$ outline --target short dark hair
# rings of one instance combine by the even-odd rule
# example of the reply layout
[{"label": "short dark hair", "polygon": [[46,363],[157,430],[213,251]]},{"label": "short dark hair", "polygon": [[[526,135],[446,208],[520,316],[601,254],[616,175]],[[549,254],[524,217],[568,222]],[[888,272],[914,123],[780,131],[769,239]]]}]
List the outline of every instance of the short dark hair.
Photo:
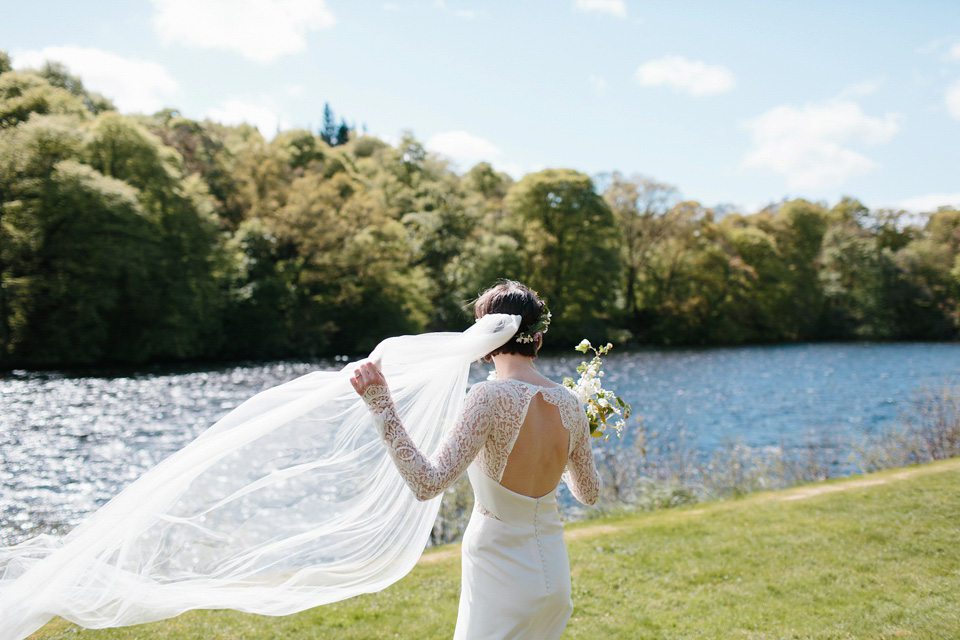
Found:
[{"label": "short dark hair", "polygon": [[[499,313],[522,316],[518,333],[529,330],[536,323],[543,311],[544,304],[536,292],[520,282],[509,280],[501,280],[497,284],[483,292],[474,303],[475,315],[477,319],[491,313]],[[540,346],[539,341],[521,343],[512,338],[502,346],[487,355],[491,356],[502,354],[515,354],[535,358]]]}]

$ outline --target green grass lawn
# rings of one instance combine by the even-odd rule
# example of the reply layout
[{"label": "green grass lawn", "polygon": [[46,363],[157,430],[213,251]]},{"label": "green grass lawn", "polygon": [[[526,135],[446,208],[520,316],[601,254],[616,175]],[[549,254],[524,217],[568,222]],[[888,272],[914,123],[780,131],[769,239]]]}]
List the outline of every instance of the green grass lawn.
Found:
[{"label": "green grass lawn", "polygon": [[[652,638],[821,639],[960,638],[960,458],[907,469],[890,471],[777,492],[752,495],[744,499],[569,525],[575,611],[563,638]],[[410,575],[384,591],[277,619],[228,611],[196,611],[159,623],[102,631],[84,631],[57,618],[32,638],[279,638],[450,638],[455,622],[459,585],[459,553],[455,546],[430,551]]]}]

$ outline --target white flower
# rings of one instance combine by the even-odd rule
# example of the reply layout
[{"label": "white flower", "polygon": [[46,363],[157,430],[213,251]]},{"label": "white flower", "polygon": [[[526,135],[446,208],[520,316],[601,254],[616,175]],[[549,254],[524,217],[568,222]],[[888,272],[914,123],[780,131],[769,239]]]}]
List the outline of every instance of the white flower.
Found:
[{"label": "white flower", "polygon": [[621,417],[614,425],[605,421],[612,415],[623,416],[629,409],[628,405],[620,406],[624,402],[614,393],[602,387],[602,379],[606,373],[602,370],[601,356],[606,354],[612,347],[611,343],[595,350],[589,340],[583,339],[576,348],[581,354],[594,349],[595,355],[589,362],[583,361],[577,368],[580,377],[575,381],[571,378],[564,379],[564,385],[571,390],[585,407],[592,431],[606,441],[609,437],[609,429],[615,430],[620,438],[626,421]]}]

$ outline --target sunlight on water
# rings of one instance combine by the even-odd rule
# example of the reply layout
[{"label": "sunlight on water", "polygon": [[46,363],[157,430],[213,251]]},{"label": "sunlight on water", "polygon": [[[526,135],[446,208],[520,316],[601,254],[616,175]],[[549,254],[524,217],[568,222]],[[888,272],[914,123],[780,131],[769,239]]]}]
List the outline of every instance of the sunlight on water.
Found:
[{"label": "sunlight on water", "polygon": [[[139,475],[181,447],[239,403],[262,390],[317,369],[335,369],[341,366],[332,361],[282,362],[215,369],[87,375],[16,372],[0,379],[0,544],[9,544],[43,532],[64,532]],[[607,357],[605,385],[623,394],[651,430],[685,429],[699,450],[707,452],[730,440],[756,447],[777,446],[787,448],[815,443],[831,443],[842,451],[850,438],[889,423],[909,408],[911,395],[925,386],[960,380],[960,344],[828,344],[710,349],[653,350]],[[571,356],[540,358],[541,369],[555,380],[572,374],[580,355],[571,351]],[[475,366],[472,380],[485,379],[490,365]]]}]

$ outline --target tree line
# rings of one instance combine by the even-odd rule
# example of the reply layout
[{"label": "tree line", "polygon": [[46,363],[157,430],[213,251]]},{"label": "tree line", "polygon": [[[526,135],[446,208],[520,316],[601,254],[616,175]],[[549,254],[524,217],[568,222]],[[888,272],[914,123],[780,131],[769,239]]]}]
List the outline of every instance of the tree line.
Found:
[{"label": "tree line", "polygon": [[87,90],[62,64],[49,63],[39,70],[12,70],[8,56],[0,52],[0,366],[11,368],[170,360],[296,357],[365,352],[386,336],[428,330],[460,330],[472,323],[467,303],[500,277],[526,281],[545,297],[555,315],[549,342],[567,348],[584,338],[650,345],[731,344],[821,340],[954,340],[960,329],[960,210],[943,209],[921,216],[893,210],[871,210],[849,197],[833,206],[799,199],[773,204],[756,213],[718,210],[681,198],[676,188],[645,177],[614,173],[592,177],[571,169],[546,169],[516,180],[483,162],[461,174],[408,133],[395,145],[355,131],[326,107],[321,131],[289,130],[267,141],[255,128],[192,120],[171,109],[147,116],[119,114],[108,99]]}]

